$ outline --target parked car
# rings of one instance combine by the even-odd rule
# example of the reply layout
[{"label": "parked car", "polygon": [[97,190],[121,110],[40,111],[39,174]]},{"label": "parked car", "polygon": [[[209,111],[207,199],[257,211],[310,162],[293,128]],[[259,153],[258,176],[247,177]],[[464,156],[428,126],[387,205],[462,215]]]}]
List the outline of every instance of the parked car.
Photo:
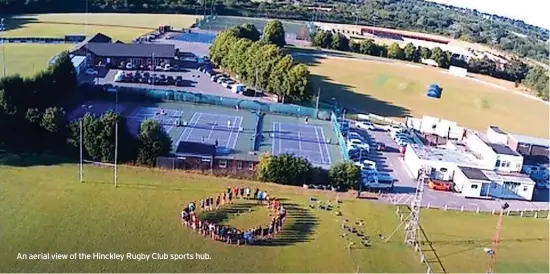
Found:
[{"label": "parked car", "polygon": [[211,76],[211,80],[214,82],[217,82],[218,79],[224,76],[221,74],[215,74]]},{"label": "parked car", "polygon": [[359,139],[349,139],[347,142],[347,146],[350,147],[355,147],[363,149],[365,149],[368,151],[370,151],[370,149],[369,145],[363,142]]},{"label": "parked car", "polygon": [[219,78],[215,81],[219,84],[221,84],[226,81],[227,81],[231,80],[225,76],[223,76]]},{"label": "parked car", "polygon": [[168,85],[174,85],[175,83],[175,79],[171,76],[167,76],[166,79]]},{"label": "parked car", "polygon": [[89,69],[86,69],[85,73],[88,75],[92,75],[94,76],[98,75],[98,71],[96,71],[96,70],[92,68],[87,68]]},{"label": "parked car", "polygon": [[359,139],[364,142],[367,142],[363,136],[357,132],[353,131],[350,131],[349,134],[348,138]]},{"label": "parked car", "polygon": [[131,63],[127,63],[125,67],[126,69],[131,70],[135,68],[135,66]]},{"label": "parked car", "polygon": [[376,145],[376,150],[379,151],[384,151],[386,150],[386,146],[385,144],[381,142],[377,142]]},{"label": "parked car", "polygon": [[222,86],[226,88],[231,88],[232,85],[236,84],[236,82],[232,80],[230,80],[222,82]]},{"label": "parked car", "polygon": [[376,128],[376,126],[372,123],[368,121],[359,121],[355,123],[355,126],[360,129],[375,130]]}]

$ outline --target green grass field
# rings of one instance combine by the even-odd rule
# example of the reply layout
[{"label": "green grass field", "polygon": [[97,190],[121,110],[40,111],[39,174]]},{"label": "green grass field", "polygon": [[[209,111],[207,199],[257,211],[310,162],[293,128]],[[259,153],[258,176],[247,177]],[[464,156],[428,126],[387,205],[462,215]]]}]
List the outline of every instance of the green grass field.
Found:
[{"label": "green grass field", "polygon": [[[19,74],[23,76],[31,76],[45,68],[46,68],[50,59],[62,51],[71,49],[74,45],[64,44],[43,44],[45,45],[37,44],[6,44],[4,46],[6,66],[6,75]],[[0,56],[0,64],[2,60]]]},{"label": "green grass field", "polygon": [[[1,228],[0,272],[282,272],[425,272],[412,250],[402,244],[403,235],[400,231],[387,243],[375,237],[379,233],[388,235],[398,224],[393,207],[366,200],[349,199],[341,193],[343,217],[338,217],[332,213],[307,207],[309,197],[314,196],[325,201],[335,199],[335,193],[313,193],[304,189],[183,173],[127,167],[120,167],[118,189],[112,185],[112,169],[88,166],[84,170],[85,183],[79,183],[77,164],[57,164],[54,159],[38,156],[4,157],[0,169],[0,224]],[[227,187],[236,185],[259,186],[278,198],[284,199],[290,214],[283,231],[270,246],[230,246],[207,239],[181,227],[178,217],[183,204],[222,191]],[[423,226],[447,272],[484,272],[487,260],[481,249],[490,244],[496,221],[496,216],[465,214],[425,210],[421,215]],[[497,272],[545,272],[548,268],[548,221],[506,216],[504,223]],[[169,254],[208,253],[211,259],[182,261],[161,260],[139,261],[56,260],[46,261],[17,260],[18,253],[47,253],[65,253],[110,253],[165,253]],[[364,232],[372,237],[372,247],[345,250],[346,241],[340,237],[342,218],[346,218],[353,224],[357,219],[365,220]],[[239,216],[225,213],[247,206],[238,201],[235,206],[219,213],[217,217],[242,228],[248,228],[266,220],[264,209],[255,206],[250,214],[246,210]],[[440,271],[430,252],[425,251],[434,271]]]},{"label": "green grass field", "polygon": [[[342,105],[368,113],[401,119],[408,115],[417,116],[428,115],[454,121],[463,126],[485,131],[488,125],[498,125],[508,132],[544,137],[548,137],[549,127],[549,105],[527,98],[516,93],[447,74],[443,70],[386,59],[370,57],[373,61],[345,58],[305,57],[297,58],[308,63],[315,87],[321,88],[321,100],[330,101],[333,97]],[[435,100],[426,96],[427,85],[438,83],[443,89],[442,99]],[[340,54],[344,57],[349,57],[349,54]]]},{"label": "green grass field", "polygon": [[[190,27],[195,21],[196,16],[190,15],[158,14],[82,14],[76,13],[74,14],[53,14],[31,15],[22,15],[11,17],[6,17],[6,31],[2,32],[2,37],[63,37],[68,34],[86,34],[90,36],[100,32],[110,36],[115,40],[129,41],[153,30],[160,25],[169,24],[176,28]],[[9,44],[5,46],[6,74],[20,74],[26,76],[30,75],[45,68],[49,59],[64,50],[70,49],[74,45],[18,44]],[[3,62],[1,55],[0,62]]]}]

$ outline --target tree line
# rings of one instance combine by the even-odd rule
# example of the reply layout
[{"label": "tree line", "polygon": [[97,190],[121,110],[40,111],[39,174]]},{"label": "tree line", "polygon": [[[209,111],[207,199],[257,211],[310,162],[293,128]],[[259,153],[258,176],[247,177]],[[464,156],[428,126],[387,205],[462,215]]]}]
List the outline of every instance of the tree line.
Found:
[{"label": "tree line", "polygon": [[440,68],[448,68],[452,65],[460,67],[467,68],[469,72],[486,75],[497,78],[515,82],[517,87],[520,83],[536,91],[538,96],[547,101],[549,96],[548,85],[548,75],[543,67],[537,66],[529,66],[517,58],[512,58],[507,64],[500,64],[485,56],[482,58],[472,58],[467,62],[461,59],[453,58],[453,54],[438,47],[431,49],[421,46],[417,47],[410,43],[401,48],[398,43],[393,43],[389,45],[381,44],[377,44],[371,39],[360,41],[351,40],[341,33],[336,33],[329,31],[319,30],[312,35],[312,45],[317,47],[345,51],[349,51],[374,56],[403,60],[417,63],[424,59],[431,59],[435,61]]},{"label": "tree line", "polygon": [[319,167],[313,167],[311,163],[306,159],[288,154],[284,154],[275,156],[263,153],[260,157],[259,162],[256,168],[256,178],[260,181],[277,183],[278,184],[298,186],[313,184],[316,185],[330,185],[335,188],[342,191],[350,189],[358,189],[360,181],[360,169],[352,162],[344,162],[334,165],[328,171]]},{"label": "tree line", "polygon": [[213,12],[222,15],[260,17],[366,25],[426,32],[486,45],[514,53],[522,57],[527,57],[547,63],[550,51],[545,43],[549,38],[549,30],[528,24],[520,20],[516,20],[496,15],[482,13],[475,10],[459,8],[422,0],[385,0],[363,1],[330,0],[322,1],[301,1],[289,5],[287,1],[220,0],[92,0],[86,1],[46,0],[21,1],[17,0],[1,0],[0,9],[6,13],[85,12],[132,12],[155,13],[182,13],[202,15]]},{"label": "tree line", "polygon": [[284,29],[280,21],[274,20],[265,25],[262,36],[253,24],[241,25],[219,33],[210,48],[209,57],[213,64],[232,74],[238,79],[249,86],[271,93],[276,94],[285,102],[298,102],[310,98],[311,94],[310,85],[308,80],[309,72],[307,66],[298,63],[281,48],[285,45],[285,34]]},{"label": "tree line", "polygon": [[31,77],[24,78],[19,75],[12,75],[0,78],[0,127],[5,133],[0,135],[0,146],[5,148],[35,152],[42,151],[72,157],[78,157],[78,147],[80,143],[80,120],[83,125],[83,142],[85,157],[96,161],[109,162],[114,161],[115,147],[115,124],[118,123],[119,159],[123,162],[134,162],[145,165],[153,165],[157,156],[169,153],[171,146],[171,141],[168,135],[157,121],[147,120],[141,123],[138,138],[132,136],[128,130],[126,120],[116,112],[108,111],[97,117],[89,112],[78,121],[68,122],[65,110],[59,106],[60,102],[67,99],[75,89],[77,85],[76,74],[68,52],[64,52],[58,56],[54,63],[44,70]]}]

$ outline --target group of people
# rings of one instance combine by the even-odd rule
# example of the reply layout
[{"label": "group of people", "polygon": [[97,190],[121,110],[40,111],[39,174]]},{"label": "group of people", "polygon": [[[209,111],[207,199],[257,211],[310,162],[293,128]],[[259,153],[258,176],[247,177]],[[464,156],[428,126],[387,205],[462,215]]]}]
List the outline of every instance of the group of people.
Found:
[{"label": "group of people", "polygon": [[[234,188],[228,188],[227,191],[219,194],[215,197],[207,197],[201,200],[197,203],[191,202],[181,211],[182,226],[188,227],[206,237],[210,237],[212,240],[221,241],[230,244],[254,244],[255,242],[272,239],[274,235],[280,232],[287,215],[286,208],[276,199],[271,199],[266,192],[256,188],[253,192],[251,188],[236,187]],[[263,226],[258,226],[247,230],[243,230],[219,224],[206,220],[200,220],[195,213],[197,211],[211,211],[219,209],[223,205],[233,203],[233,199],[254,199],[268,207],[270,212],[271,220],[270,224]]]}]

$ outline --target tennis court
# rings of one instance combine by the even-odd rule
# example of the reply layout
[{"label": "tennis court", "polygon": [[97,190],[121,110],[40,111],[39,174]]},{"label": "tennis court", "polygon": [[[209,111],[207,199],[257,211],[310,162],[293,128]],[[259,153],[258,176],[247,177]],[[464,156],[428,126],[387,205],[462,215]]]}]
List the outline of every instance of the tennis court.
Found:
[{"label": "tennis court", "polygon": [[148,119],[158,120],[167,133],[170,133],[172,129],[176,126],[176,122],[183,115],[183,111],[179,110],[171,109],[164,109],[156,107],[140,107],[135,110],[132,114],[128,116],[128,123],[130,132],[139,133],[139,126],[142,121]]},{"label": "tennis court", "polygon": [[174,38],[174,39],[179,41],[195,43],[212,44],[216,36],[215,34],[198,32],[187,32],[182,34],[175,37]]},{"label": "tennis court", "polygon": [[235,149],[240,132],[243,132],[242,124],[243,122],[243,117],[239,116],[223,114],[218,114],[199,112],[195,112],[189,121],[176,143],[177,144],[182,141],[197,142],[212,144],[218,142],[218,146],[231,149]]},{"label": "tennis court", "polygon": [[308,159],[313,165],[331,165],[332,162],[323,128],[312,125],[304,125],[273,122],[272,155],[291,154]]}]

